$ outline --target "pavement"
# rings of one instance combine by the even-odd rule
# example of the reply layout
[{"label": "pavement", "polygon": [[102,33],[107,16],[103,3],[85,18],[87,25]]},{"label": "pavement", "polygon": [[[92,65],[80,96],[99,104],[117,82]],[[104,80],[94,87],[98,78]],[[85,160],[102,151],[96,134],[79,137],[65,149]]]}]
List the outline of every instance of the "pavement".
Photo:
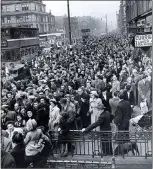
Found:
[{"label": "pavement", "polygon": [[123,165],[118,165],[117,164],[116,169],[152,169],[152,164],[147,164],[143,165],[141,164],[135,165],[129,164],[125,165],[121,164]]},{"label": "pavement", "polygon": [[[152,169],[152,159],[153,158],[149,157],[146,159],[143,157],[125,157],[125,159],[124,159],[121,157],[116,157],[115,159],[116,169]],[[100,157],[95,157],[94,159],[88,156],[83,156],[85,157],[80,156],[76,156],[72,157],[70,156],[66,158],[61,158],[57,160],[60,160],[62,162],[63,160],[74,161],[83,161],[88,163],[89,161],[89,163],[93,161],[96,162],[101,162],[99,161],[106,163],[108,162],[108,164],[107,164],[103,167],[100,168],[106,168],[111,169],[112,167],[111,163],[112,161],[112,157],[105,157],[102,159],[98,158]],[[85,164],[86,168],[90,169],[91,167],[91,165],[89,164]],[[76,164],[75,166],[74,164],[73,169],[76,168],[78,169],[77,167],[78,167]],[[79,165],[79,169],[80,169],[83,169],[81,168],[84,167]],[[64,167],[60,167],[60,169],[65,169]],[[94,165],[97,166],[92,168],[97,168],[98,166]],[[71,165],[70,169],[72,167]]]}]

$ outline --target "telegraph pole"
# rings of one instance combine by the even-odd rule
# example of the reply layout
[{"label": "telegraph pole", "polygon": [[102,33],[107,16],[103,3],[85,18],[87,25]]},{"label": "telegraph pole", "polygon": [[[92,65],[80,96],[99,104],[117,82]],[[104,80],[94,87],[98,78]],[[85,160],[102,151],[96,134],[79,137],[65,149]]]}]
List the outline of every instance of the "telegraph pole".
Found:
[{"label": "telegraph pole", "polygon": [[70,13],[69,4],[69,0],[67,0],[67,8],[68,14],[68,18],[69,32],[69,36],[70,46],[72,44],[71,35],[71,28],[70,17]]},{"label": "telegraph pole", "polygon": [[107,14],[105,15],[106,21],[106,35],[108,33],[107,24]]}]

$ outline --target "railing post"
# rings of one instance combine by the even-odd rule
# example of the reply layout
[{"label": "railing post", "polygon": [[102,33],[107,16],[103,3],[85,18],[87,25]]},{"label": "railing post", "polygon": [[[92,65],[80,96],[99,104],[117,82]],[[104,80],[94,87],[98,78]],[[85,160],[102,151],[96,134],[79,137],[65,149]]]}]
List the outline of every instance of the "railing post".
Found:
[{"label": "railing post", "polygon": [[112,163],[112,169],[116,169],[116,167],[115,156],[113,154]]},{"label": "railing post", "polygon": [[116,132],[112,132],[112,147],[113,151],[112,164],[112,169],[115,169],[116,168],[115,155],[115,151],[114,153],[115,147],[115,138]]}]

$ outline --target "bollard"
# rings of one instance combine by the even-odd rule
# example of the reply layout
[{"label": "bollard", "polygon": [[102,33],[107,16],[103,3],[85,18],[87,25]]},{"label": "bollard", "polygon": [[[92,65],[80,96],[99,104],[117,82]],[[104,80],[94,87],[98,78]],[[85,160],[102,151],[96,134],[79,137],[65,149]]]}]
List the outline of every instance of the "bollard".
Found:
[{"label": "bollard", "polygon": [[115,158],[113,155],[112,162],[112,169],[116,169]]}]

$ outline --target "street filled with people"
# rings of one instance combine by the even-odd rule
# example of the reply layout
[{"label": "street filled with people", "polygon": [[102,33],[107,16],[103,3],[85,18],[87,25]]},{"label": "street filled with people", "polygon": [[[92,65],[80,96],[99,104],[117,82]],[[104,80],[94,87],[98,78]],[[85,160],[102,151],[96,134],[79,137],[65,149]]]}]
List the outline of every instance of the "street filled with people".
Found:
[{"label": "street filled with people", "polygon": [[[152,110],[152,59],[144,53],[136,53],[130,42],[130,39],[114,34],[100,37],[93,37],[74,46],[69,46],[65,49],[62,48],[52,47],[50,51],[41,51],[32,61],[31,65],[24,63],[24,73],[22,79],[18,80],[11,78],[6,66],[2,66],[1,85],[1,117],[2,139],[2,168],[25,168],[31,165],[36,168],[45,166],[48,157],[52,150],[52,138],[48,131],[53,131],[59,133],[61,139],[67,136],[70,130],[80,130],[86,134],[91,131],[112,131],[115,125],[116,131],[125,131],[128,133],[134,123],[141,126],[140,121],[149,116],[148,112]],[[61,158],[69,155],[69,145],[65,140],[62,144]],[[104,155],[113,155],[112,148],[106,148],[102,150]],[[144,128],[152,124],[151,123],[143,123]],[[111,141],[106,146],[111,146]]]}]

